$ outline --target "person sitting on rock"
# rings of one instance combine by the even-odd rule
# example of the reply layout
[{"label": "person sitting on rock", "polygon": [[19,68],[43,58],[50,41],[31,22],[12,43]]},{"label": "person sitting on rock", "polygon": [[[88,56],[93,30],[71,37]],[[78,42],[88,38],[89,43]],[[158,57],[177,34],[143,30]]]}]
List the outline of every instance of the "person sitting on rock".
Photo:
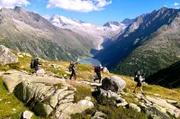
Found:
[{"label": "person sitting on rock", "polygon": [[139,71],[138,70],[136,74],[135,72],[135,78],[134,79],[137,83],[137,84],[134,89],[133,93],[137,93],[136,92],[137,87],[139,87],[142,94],[144,95],[144,93],[142,87],[142,82],[146,80],[145,79],[144,76],[145,78],[145,73]]}]

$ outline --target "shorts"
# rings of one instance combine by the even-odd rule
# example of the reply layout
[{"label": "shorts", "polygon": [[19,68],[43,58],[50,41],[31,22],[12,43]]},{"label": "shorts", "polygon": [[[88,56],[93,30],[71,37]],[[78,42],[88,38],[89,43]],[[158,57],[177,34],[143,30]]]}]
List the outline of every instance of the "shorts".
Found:
[{"label": "shorts", "polygon": [[142,85],[142,84],[139,80],[137,83],[138,88],[139,87],[143,86]]},{"label": "shorts", "polygon": [[39,70],[38,69],[38,66],[35,66],[35,71]]}]

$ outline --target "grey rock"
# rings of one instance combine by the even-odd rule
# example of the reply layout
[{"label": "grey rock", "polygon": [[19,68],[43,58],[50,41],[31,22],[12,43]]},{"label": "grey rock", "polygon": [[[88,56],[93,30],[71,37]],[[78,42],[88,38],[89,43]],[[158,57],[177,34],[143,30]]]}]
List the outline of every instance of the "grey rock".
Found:
[{"label": "grey rock", "polygon": [[116,93],[109,90],[108,91],[101,89],[100,90],[100,96],[103,96],[109,98],[113,98],[117,101],[121,99],[119,95]]},{"label": "grey rock", "polygon": [[161,108],[165,108],[167,111],[168,112],[172,115],[176,117],[179,117],[180,115],[180,109],[179,109],[173,105],[170,104],[166,102],[167,101],[160,98],[155,98],[148,96],[146,96],[147,100],[148,100],[161,107]]},{"label": "grey rock", "polygon": [[133,109],[137,111],[137,112],[141,112],[141,108],[135,104],[133,103],[129,103],[128,107]]},{"label": "grey rock", "polygon": [[160,111],[155,107],[148,107],[147,106],[146,111],[145,113],[149,116],[154,119],[171,119],[167,114],[163,113]]},{"label": "grey rock", "polygon": [[120,77],[116,76],[109,76],[111,77],[107,77],[102,80],[102,88],[105,90],[110,90],[114,92],[122,91],[126,86],[126,82]]},{"label": "grey rock", "polygon": [[52,113],[53,109],[54,108],[50,108],[52,107],[46,104],[42,103],[40,103],[40,102],[36,104],[33,108],[33,109],[38,115],[47,117]]},{"label": "grey rock", "polygon": [[0,65],[12,64],[17,63],[18,63],[18,57],[9,50],[9,49],[2,45],[0,45]]},{"label": "grey rock", "polygon": [[58,106],[56,110],[60,112],[61,112],[71,105],[73,105],[73,103],[71,101],[70,103],[66,103],[59,105],[59,108]]},{"label": "grey rock", "polygon": [[109,69],[108,71],[107,67],[103,67],[103,72],[108,73],[109,73]]},{"label": "grey rock", "polygon": [[18,78],[15,78],[13,74],[13,78],[12,75],[4,75],[2,76],[3,82],[5,85],[8,91],[11,93],[13,92],[15,87],[20,83],[22,82],[22,79]]},{"label": "grey rock", "polygon": [[22,114],[22,119],[31,119],[31,118],[33,115],[33,113],[29,111],[24,111]]},{"label": "grey rock", "polygon": [[128,105],[128,104],[125,100],[124,102],[118,103],[115,105],[118,107],[124,107]]},{"label": "grey rock", "polygon": [[82,100],[77,103],[75,103],[69,106],[65,109],[64,109],[63,113],[65,113],[69,115],[78,113],[82,113],[84,110],[89,109],[94,107],[94,105],[91,101],[87,100]]},{"label": "grey rock", "polygon": [[105,116],[106,118],[106,114],[102,113],[104,112],[97,111],[96,112],[93,117],[89,118],[92,119],[104,119]]}]

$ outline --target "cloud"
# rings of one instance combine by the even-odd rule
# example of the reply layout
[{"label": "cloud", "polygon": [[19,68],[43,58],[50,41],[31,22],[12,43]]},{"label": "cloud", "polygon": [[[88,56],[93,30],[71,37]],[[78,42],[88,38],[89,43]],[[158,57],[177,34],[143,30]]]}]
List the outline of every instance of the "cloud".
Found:
[{"label": "cloud", "polygon": [[176,2],[173,4],[175,7],[179,6],[179,4],[180,3]]},{"label": "cloud", "polygon": [[48,20],[52,17],[51,16],[47,14],[48,15],[43,15],[44,18]]},{"label": "cloud", "polygon": [[7,8],[12,8],[17,5],[25,5],[26,6],[30,4],[30,2],[26,0],[0,0],[0,8],[4,8],[2,7]]},{"label": "cloud", "polygon": [[107,1],[105,0],[49,0],[48,3],[49,4],[45,7],[50,8],[59,8],[67,10],[80,12],[84,12],[99,11],[104,9],[104,7],[112,3],[112,0]]}]

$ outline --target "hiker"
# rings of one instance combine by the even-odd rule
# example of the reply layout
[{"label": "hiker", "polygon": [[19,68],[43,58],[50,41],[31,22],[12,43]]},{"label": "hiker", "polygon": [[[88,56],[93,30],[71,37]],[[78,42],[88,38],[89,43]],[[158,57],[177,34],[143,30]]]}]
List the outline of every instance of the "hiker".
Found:
[{"label": "hiker", "polygon": [[32,59],[31,62],[31,66],[29,66],[33,69],[34,69],[35,72],[32,72],[32,74],[35,73],[37,73],[38,69],[39,71],[38,65],[42,65],[39,63],[39,58],[35,58],[37,59]]},{"label": "hiker", "polygon": [[142,89],[142,82],[146,81],[145,80],[144,76],[145,78],[145,73],[144,73],[141,71],[137,71],[135,74],[134,81],[138,82],[137,83],[137,84],[133,92],[133,93],[137,93],[136,92],[137,87],[139,87],[141,91],[141,92],[144,96],[144,93]]},{"label": "hiker", "polygon": [[97,77],[97,78],[94,79],[94,81],[97,80],[99,80],[99,84],[101,81],[101,77],[102,79],[101,74],[102,66],[100,65],[98,66],[94,66],[94,71]]},{"label": "hiker", "polygon": [[71,73],[69,80],[70,79],[71,80],[74,75],[74,80],[76,80],[76,70],[77,66],[76,68],[77,62],[75,63],[71,62],[69,66],[69,70]]}]

